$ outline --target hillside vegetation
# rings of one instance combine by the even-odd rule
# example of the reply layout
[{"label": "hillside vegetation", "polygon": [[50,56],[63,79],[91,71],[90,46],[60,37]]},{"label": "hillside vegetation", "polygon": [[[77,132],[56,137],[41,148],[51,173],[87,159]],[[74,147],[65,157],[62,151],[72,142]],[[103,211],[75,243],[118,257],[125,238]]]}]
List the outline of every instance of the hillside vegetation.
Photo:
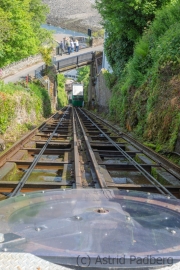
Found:
[{"label": "hillside vegetation", "polygon": [[0,135],[5,138],[9,138],[13,137],[14,140],[23,132],[34,127],[37,123],[45,117],[50,116],[51,112],[51,108],[50,99],[48,95],[47,90],[43,88],[37,84],[30,84],[26,87],[19,84],[16,85],[12,84],[6,84],[6,85],[2,82],[0,82]]},{"label": "hillside vegetation", "polygon": [[[180,0],[166,1],[135,1],[133,0],[129,1],[129,6],[123,1],[116,2],[116,6],[108,6],[108,0],[97,1],[97,6],[102,16],[108,14],[108,20],[105,21],[105,25],[108,35],[105,46],[108,59],[113,69],[114,74],[110,75],[113,81],[112,92],[112,97],[109,104],[110,117],[128,130],[133,132],[157,150],[173,151],[175,147],[180,127],[180,40]],[[103,3],[105,4],[104,9],[100,9]],[[114,7],[116,14],[111,12]],[[119,17],[117,14],[120,10]],[[122,14],[129,16],[121,16]]]},{"label": "hillside vegetation", "polygon": [[64,75],[62,74],[58,74],[57,76],[58,88],[57,99],[58,105],[58,109],[62,108],[68,104],[67,93],[66,95],[65,89],[65,85],[66,79]]},{"label": "hillside vegetation", "polygon": [[84,67],[78,68],[77,71],[77,82],[81,83],[83,84],[84,94],[84,102],[86,106],[88,103],[88,94],[89,78],[90,70],[90,66],[86,66]]}]

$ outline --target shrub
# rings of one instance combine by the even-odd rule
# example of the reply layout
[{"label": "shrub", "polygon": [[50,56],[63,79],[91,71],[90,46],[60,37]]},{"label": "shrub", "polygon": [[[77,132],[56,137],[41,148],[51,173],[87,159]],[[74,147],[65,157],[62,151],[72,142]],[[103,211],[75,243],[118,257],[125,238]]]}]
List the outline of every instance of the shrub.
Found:
[{"label": "shrub", "polygon": [[26,88],[19,84],[14,85],[16,84],[8,83],[10,84],[5,84],[2,82],[0,82],[0,133],[3,134],[5,133],[7,129],[11,124],[13,120],[16,116],[16,112],[21,106],[23,111],[24,110],[29,114],[33,111],[38,121],[42,116],[45,117],[49,116],[51,113],[51,109],[50,100],[47,91],[41,87],[35,84],[29,84],[29,88]]},{"label": "shrub", "polygon": [[[179,112],[177,108],[180,108],[179,89],[179,82],[180,78],[174,78],[179,73],[180,61],[180,25],[179,21],[180,13],[180,0],[177,0],[163,8],[162,10],[156,11],[156,16],[154,20],[144,32],[142,37],[135,45],[133,55],[122,70],[118,81],[112,90],[112,96],[109,105],[111,119],[118,121],[121,126],[126,127],[127,130],[132,130],[138,135],[153,144],[157,144],[157,150],[162,149],[168,149],[172,151],[175,145],[177,139],[178,131],[180,127]],[[122,59],[117,58],[113,64],[121,69]],[[171,101],[177,101],[176,107],[172,108]]]},{"label": "shrub", "polygon": [[58,102],[58,107],[61,108],[67,105],[68,101],[67,100],[67,95],[65,91],[65,85],[66,79],[63,74],[59,74],[57,75],[58,85],[58,98],[57,96]]}]

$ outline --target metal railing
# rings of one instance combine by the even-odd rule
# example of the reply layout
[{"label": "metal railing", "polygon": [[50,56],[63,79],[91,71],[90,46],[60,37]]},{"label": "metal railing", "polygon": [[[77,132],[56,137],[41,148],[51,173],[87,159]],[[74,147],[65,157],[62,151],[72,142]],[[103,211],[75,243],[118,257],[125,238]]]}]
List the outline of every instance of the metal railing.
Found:
[{"label": "metal railing", "polygon": [[41,71],[37,70],[35,70],[35,78],[39,80],[42,84],[48,91],[49,94],[50,87],[50,83],[49,79],[44,79],[41,74]]},{"label": "metal railing", "polygon": [[[53,64],[56,65],[58,71],[59,70],[68,67],[72,67],[73,65],[73,69],[83,63],[90,63],[94,61],[94,52],[89,52],[75,56],[69,57],[65,59],[56,60],[56,57],[53,58]],[[36,70],[35,71],[35,78],[39,80],[49,92],[50,84],[49,80],[46,80],[42,77],[46,68],[46,65],[42,65]]]},{"label": "metal railing", "polygon": [[[78,68],[78,65],[84,62],[90,62],[94,61],[94,52],[92,51],[93,52],[89,52],[75,56],[69,57],[65,59],[56,60],[56,55],[53,59],[53,64],[55,64],[58,70],[62,68],[73,66],[77,66]],[[43,78],[42,76],[46,68],[46,65],[42,65],[36,70],[35,71],[35,77],[39,79]]]},{"label": "metal railing", "polygon": [[70,66],[75,66],[73,65],[77,66],[82,63],[85,62],[91,62],[93,61],[93,57],[94,53],[92,52],[88,52],[80,55],[75,56],[60,60],[58,60],[54,63],[56,64],[58,70],[62,68],[64,68]]}]

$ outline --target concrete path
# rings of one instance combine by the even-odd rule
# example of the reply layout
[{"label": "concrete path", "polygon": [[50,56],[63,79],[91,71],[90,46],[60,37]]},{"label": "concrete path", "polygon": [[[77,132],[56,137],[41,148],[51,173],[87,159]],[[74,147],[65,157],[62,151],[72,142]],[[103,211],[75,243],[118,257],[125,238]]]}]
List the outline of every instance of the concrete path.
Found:
[{"label": "concrete path", "polygon": [[[15,82],[19,80],[23,77],[27,76],[28,74],[34,76],[35,74],[35,70],[42,66],[44,63],[45,62],[40,62],[30,67],[28,67],[20,71],[13,75],[7,77],[3,79],[4,83]],[[61,56],[56,55],[56,60],[66,59],[70,57],[76,56],[81,54],[93,51],[103,51],[103,46],[101,45],[99,46],[93,47],[82,49],[78,52],[71,53],[70,55],[66,54],[64,54]]]}]

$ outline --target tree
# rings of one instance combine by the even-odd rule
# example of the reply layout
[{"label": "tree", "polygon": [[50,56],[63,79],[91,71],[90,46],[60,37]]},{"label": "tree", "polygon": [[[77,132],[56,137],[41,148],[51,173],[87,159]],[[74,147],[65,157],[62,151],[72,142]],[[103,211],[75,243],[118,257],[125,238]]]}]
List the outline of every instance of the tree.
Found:
[{"label": "tree", "polygon": [[46,68],[52,64],[52,54],[53,48],[52,46],[48,47],[49,46],[44,46],[43,48],[43,45],[40,49],[40,52],[42,56],[44,63],[45,61],[46,67]]},{"label": "tree", "polygon": [[169,0],[113,0],[96,0],[96,7],[101,15],[103,20],[103,25],[108,36],[105,45],[105,51],[109,62],[116,73],[119,74],[122,70],[125,64],[132,55],[133,53],[133,48],[135,43],[139,39],[148,23],[153,20],[155,12],[158,9],[169,2],[171,1]]},{"label": "tree", "polygon": [[77,81],[81,83],[83,83],[84,93],[84,101],[87,102],[88,100],[88,87],[89,83],[90,67],[88,66],[83,66],[85,67],[78,68],[77,73]]},{"label": "tree", "polygon": [[12,27],[9,21],[8,20],[8,13],[5,13],[0,7],[0,57],[3,57],[3,47],[5,43],[6,42],[7,42],[10,36],[10,34]]},{"label": "tree", "polygon": [[10,22],[8,20],[8,13],[5,13],[1,7],[0,10],[0,43],[4,42],[8,39],[10,35],[10,31],[12,27],[11,26]]},{"label": "tree", "polygon": [[78,68],[77,71],[77,81],[81,83],[81,82],[85,82],[89,80],[90,67],[88,66],[83,66],[85,67]]},{"label": "tree", "polygon": [[41,29],[41,23],[45,20],[48,10],[46,6],[42,4],[41,0],[0,0],[0,13],[6,26],[6,33],[8,34],[6,38],[6,42],[0,42],[1,46],[0,63],[0,68],[8,64],[19,60],[34,54],[38,53],[41,45],[43,43],[48,39],[50,39],[50,33],[44,29]]}]

